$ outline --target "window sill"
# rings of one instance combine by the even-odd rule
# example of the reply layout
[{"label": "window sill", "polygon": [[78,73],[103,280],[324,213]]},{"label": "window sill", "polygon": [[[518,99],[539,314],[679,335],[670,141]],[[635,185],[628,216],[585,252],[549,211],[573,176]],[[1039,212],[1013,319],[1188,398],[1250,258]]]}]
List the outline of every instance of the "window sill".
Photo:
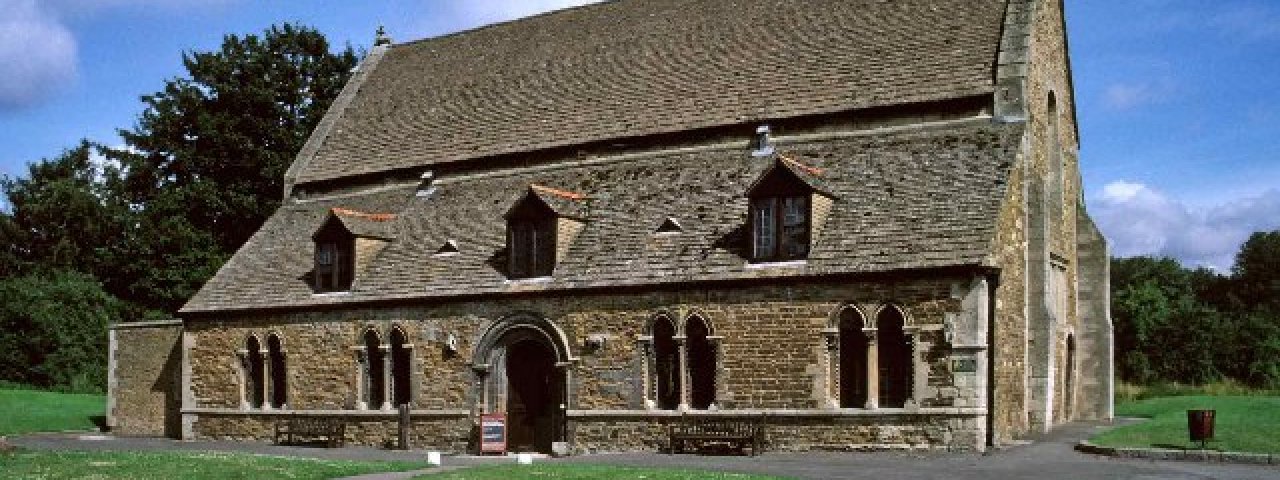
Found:
[{"label": "window sill", "polygon": [[318,293],[313,293],[312,296],[313,298],[318,297],[334,297],[347,296],[351,294],[349,290],[347,291],[326,292]]},{"label": "window sill", "polygon": [[750,269],[786,268],[799,268],[807,265],[807,260],[803,259],[799,260],[779,261],[747,263],[745,268]]},{"label": "window sill", "polygon": [[553,280],[553,276],[541,276],[539,277],[534,277],[515,279],[508,279],[503,283],[511,285],[530,284],[548,283]]}]

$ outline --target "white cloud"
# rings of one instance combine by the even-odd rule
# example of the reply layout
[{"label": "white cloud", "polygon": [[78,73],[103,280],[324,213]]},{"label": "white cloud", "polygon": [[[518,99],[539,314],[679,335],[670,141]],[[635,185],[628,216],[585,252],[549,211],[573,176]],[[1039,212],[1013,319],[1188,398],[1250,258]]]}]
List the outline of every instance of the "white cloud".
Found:
[{"label": "white cloud", "polygon": [[0,39],[0,63],[5,70],[0,76],[0,111],[30,106],[48,98],[74,81],[77,73],[77,45],[74,37],[52,12],[44,9],[33,0],[0,0]]},{"label": "white cloud", "polygon": [[1090,201],[1090,212],[1110,241],[1113,255],[1122,257],[1140,255],[1171,256],[1190,266],[1206,266],[1222,271],[1229,269],[1240,246],[1252,232],[1280,229],[1280,190],[1269,190],[1257,196],[1242,198],[1206,208],[1191,208],[1182,201],[1140,183],[1118,181],[1105,185],[1100,196]]}]

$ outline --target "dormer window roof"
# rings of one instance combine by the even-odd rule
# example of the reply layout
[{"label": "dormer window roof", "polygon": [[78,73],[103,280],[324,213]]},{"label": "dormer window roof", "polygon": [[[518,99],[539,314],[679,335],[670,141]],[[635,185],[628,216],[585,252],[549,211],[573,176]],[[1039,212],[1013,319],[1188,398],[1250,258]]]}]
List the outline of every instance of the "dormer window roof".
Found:
[{"label": "dormer window roof", "polygon": [[[385,244],[394,239],[393,225],[397,215],[386,213],[367,213],[341,208],[332,208],[323,224],[312,236],[315,246],[314,254],[313,287],[315,292],[322,293],[349,291],[357,273]],[[355,248],[361,243],[362,248]]]},{"label": "dormer window roof", "polygon": [[562,259],[573,239],[584,226],[587,215],[587,195],[535,184],[531,184],[525,194],[507,212],[508,277],[514,279],[551,276],[556,264]]},{"label": "dormer window roof", "polygon": [[821,225],[831,207],[833,198],[826,186],[823,170],[802,163],[784,154],[774,156],[774,163],[760,175],[748,190],[751,240],[750,258],[754,262],[773,262],[802,260],[808,257],[812,241],[817,232],[814,225]]}]

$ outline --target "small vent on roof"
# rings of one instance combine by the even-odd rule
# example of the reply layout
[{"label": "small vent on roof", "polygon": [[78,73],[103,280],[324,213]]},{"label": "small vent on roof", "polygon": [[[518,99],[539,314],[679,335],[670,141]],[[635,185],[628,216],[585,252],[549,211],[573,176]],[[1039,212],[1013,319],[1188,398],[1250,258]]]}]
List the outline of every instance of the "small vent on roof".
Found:
[{"label": "small vent on roof", "polygon": [[770,138],[770,127],[767,125],[761,125],[756,130],[755,136],[751,144],[753,157],[759,157],[772,155],[775,150]]},{"label": "small vent on roof", "polygon": [[668,235],[681,233],[684,230],[677,220],[673,217],[667,217],[654,233],[658,235]]},{"label": "small vent on roof", "polygon": [[442,246],[440,246],[434,254],[436,256],[448,256],[455,255],[459,254],[459,250],[457,244],[454,240],[450,239],[445,242]]},{"label": "small vent on roof", "polygon": [[434,178],[434,172],[429,170],[421,174],[420,178],[420,182],[417,188],[416,196],[419,197],[428,198],[436,189],[433,184]]}]

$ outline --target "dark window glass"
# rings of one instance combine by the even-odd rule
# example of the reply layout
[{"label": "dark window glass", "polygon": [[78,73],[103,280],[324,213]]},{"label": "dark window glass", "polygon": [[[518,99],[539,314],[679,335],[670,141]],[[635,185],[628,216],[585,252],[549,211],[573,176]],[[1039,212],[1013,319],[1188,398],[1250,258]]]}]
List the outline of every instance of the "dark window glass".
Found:
[{"label": "dark window glass", "polygon": [[350,239],[328,240],[317,241],[315,255],[315,284],[317,292],[324,292],[345,291],[349,290],[353,280],[354,241]]},{"label": "dark window glass", "polygon": [[809,250],[810,213],[808,196],[786,196],[782,197],[760,197],[752,200],[751,217],[753,229],[753,256],[756,261],[782,261],[806,258]]},{"label": "dark window glass", "polygon": [[551,275],[554,266],[555,218],[547,219],[528,220],[524,219],[510,221],[509,228],[510,273],[511,278],[525,278],[547,276]]},{"label": "dark window glass", "polygon": [[657,406],[661,409],[673,410],[677,408],[680,402],[680,368],[679,353],[673,339],[675,331],[674,325],[667,317],[656,320],[653,329],[653,335],[655,362],[655,383]]}]

